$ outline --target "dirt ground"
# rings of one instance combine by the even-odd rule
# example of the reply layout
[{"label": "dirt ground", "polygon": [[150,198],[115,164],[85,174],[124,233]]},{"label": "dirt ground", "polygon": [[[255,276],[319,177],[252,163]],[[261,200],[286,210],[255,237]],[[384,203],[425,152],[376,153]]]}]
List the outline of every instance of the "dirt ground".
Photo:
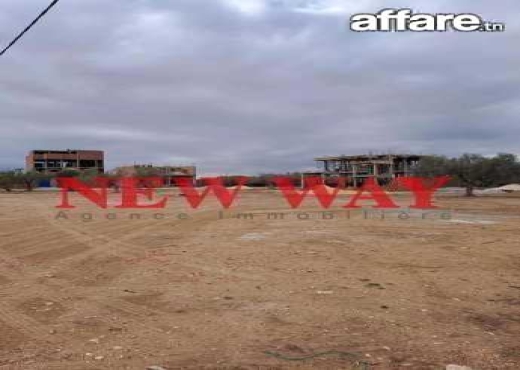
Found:
[{"label": "dirt ground", "polygon": [[[145,369],[152,366],[173,369],[443,369],[449,364],[467,365],[475,369],[520,369],[520,196],[494,196],[473,198],[442,197],[437,200],[442,210],[424,217],[419,211],[381,216],[354,211],[349,215],[340,206],[348,201],[345,193],[332,209],[335,218],[323,213],[312,198],[302,209],[292,212],[277,191],[244,191],[236,208],[222,213],[216,200],[207,201],[202,208],[193,212],[186,207],[186,200],[172,191],[168,207],[162,211],[101,210],[76,195],[73,199],[78,208],[61,213],[55,207],[60,199],[54,191],[0,195],[0,369]],[[399,204],[410,205],[407,195],[399,195]],[[118,205],[118,194],[111,194],[110,205]],[[285,212],[277,220],[270,212]]]}]

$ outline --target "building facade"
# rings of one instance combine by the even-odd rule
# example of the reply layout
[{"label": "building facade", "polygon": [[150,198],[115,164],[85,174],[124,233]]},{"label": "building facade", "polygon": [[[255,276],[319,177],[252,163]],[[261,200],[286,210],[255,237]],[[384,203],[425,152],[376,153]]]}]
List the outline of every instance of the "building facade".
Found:
[{"label": "building facade", "polygon": [[81,171],[94,169],[103,174],[105,170],[105,165],[104,152],[96,150],[32,150],[26,157],[26,171],[34,171],[47,174],[60,172],[64,170],[76,170]]},{"label": "building facade", "polygon": [[418,155],[396,154],[370,155],[336,156],[314,158],[318,164],[319,170],[307,173],[307,175],[320,175],[324,179],[333,177],[344,180],[345,186],[358,187],[362,185],[367,178],[373,178],[381,185],[387,185],[392,183],[395,179],[400,177],[411,176],[415,167],[423,156]]},{"label": "building facade", "polygon": [[162,178],[164,186],[169,187],[176,185],[176,179],[180,178],[189,179],[193,182],[195,182],[196,176],[196,166],[156,166],[152,164],[135,164],[130,166],[125,166],[119,167],[112,171],[112,173],[118,176],[129,177],[158,177]]}]

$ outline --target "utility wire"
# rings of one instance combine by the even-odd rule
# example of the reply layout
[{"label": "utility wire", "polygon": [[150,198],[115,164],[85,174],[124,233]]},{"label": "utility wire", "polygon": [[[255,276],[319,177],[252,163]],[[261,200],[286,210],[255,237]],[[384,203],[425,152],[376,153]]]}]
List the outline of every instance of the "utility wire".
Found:
[{"label": "utility wire", "polygon": [[2,56],[16,43],[23,37],[25,33],[26,33],[48,12],[61,0],[53,0],[49,6],[39,14],[39,16],[30,23],[16,38],[12,41],[0,52],[0,56]]}]

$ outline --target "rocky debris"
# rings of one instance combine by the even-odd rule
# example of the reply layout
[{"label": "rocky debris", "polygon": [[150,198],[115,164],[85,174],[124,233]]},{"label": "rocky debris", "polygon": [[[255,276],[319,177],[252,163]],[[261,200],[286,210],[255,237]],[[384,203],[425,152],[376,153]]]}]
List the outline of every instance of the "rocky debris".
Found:
[{"label": "rocky debris", "polygon": [[446,370],[472,370],[471,368],[466,366],[452,365],[447,365],[446,368]]},{"label": "rocky debris", "polygon": [[147,370],[168,370],[164,368],[159,366],[150,366],[145,369]]}]

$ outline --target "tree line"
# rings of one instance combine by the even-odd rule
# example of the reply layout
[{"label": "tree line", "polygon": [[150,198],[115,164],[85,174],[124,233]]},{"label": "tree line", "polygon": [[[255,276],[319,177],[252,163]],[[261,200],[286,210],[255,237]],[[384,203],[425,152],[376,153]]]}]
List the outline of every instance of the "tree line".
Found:
[{"label": "tree line", "polygon": [[498,187],[514,183],[520,183],[520,163],[516,155],[508,153],[500,153],[494,156],[488,157],[477,154],[464,154],[458,157],[434,156],[427,156],[422,159],[414,171],[416,176],[431,178],[438,176],[443,176],[447,175],[451,177],[450,186],[457,186],[466,188],[466,196],[473,196],[475,188],[483,188]]},{"label": "tree line", "polygon": [[[450,175],[451,180],[448,186],[457,186],[466,188],[466,195],[473,196],[475,188],[482,188],[497,187],[513,183],[520,183],[520,163],[516,155],[508,153],[500,153],[494,156],[488,157],[477,154],[464,154],[458,157],[452,157],[433,155],[423,157],[414,170],[414,176],[429,178]],[[15,189],[23,189],[27,191],[31,191],[44,181],[49,181],[57,177],[78,177],[82,182],[92,184],[96,178],[102,177],[116,182],[119,177],[124,176],[124,173],[101,174],[96,170],[77,171],[66,169],[56,174],[45,174],[34,171],[23,173],[11,171],[0,172],[0,189],[10,192]],[[283,174],[263,174],[256,176],[249,176],[244,185],[251,187],[275,187],[274,177],[283,176],[290,178],[295,186],[301,186],[301,173],[294,172]],[[150,168],[136,168],[135,177],[148,177],[159,176],[159,172],[152,167]],[[223,176],[223,185],[228,186],[235,186],[239,184],[239,176]],[[327,185],[336,186],[337,179],[332,178],[326,181]],[[204,179],[197,179],[196,186],[204,186]]]},{"label": "tree line", "polygon": [[107,175],[101,174],[96,170],[88,170],[80,172],[78,171],[65,169],[63,171],[52,174],[47,174],[34,171],[23,172],[15,171],[6,171],[0,172],[0,188],[8,192],[12,192],[14,190],[19,190],[32,191],[36,188],[43,182],[47,182],[59,177],[77,177],[86,182],[92,181],[95,177],[102,176],[109,176]]}]

